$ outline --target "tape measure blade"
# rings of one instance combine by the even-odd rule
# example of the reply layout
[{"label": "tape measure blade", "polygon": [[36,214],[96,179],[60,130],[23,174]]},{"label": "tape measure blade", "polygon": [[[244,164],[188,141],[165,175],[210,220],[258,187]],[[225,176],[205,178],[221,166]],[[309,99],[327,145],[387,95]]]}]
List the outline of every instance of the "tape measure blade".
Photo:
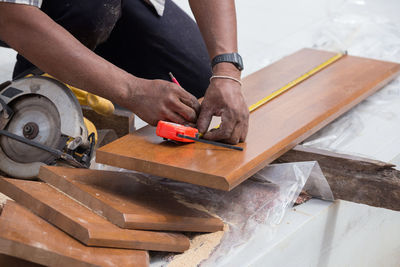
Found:
[{"label": "tape measure blade", "polygon": [[343,57],[347,53],[337,53],[336,55],[330,58],[311,70],[307,72],[299,77],[280,88],[264,98],[249,106],[249,112],[251,112],[257,109],[275,98],[280,95],[304,81],[323,69],[335,62],[339,59]]}]

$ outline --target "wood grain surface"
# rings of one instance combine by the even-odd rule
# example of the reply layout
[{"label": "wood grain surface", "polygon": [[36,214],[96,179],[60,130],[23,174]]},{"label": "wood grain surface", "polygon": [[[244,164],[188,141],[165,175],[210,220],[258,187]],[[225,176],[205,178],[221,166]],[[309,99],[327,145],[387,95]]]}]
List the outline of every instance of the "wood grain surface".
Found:
[{"label": "wood grain surface", "polygon": [[64,194],[45,183],[40,182],[20,180],[14,179],[0,178],[0,190],[5,194],[34,213],[77,239],[86,245],[90,246],[109,247],[158,251],[179,252],[183,252],[189,248],[189,240],[186,236],[179,234],[157,232],[122,229],[103,218]]},{"label": "wood grain surface", "polygon": [[[351,56],[344,57],[250,114],[249,130],[246,142],[239,145],[245,148],[243,152],[226,149],[200,143],[180,145],[165,141],[156,135],[154,127],[148,126],[121,138],[99,149],[96,156],[97,162],[191,183],[223,190],[230,190],[290,149],[320,129],[382,87],[396,76],[400,70],[399,64]],[[244,79],[244,95],[249,106],[332,57],[336,53],[307,49],[303,49],[272,64],[249,76]]]},{"label": "wood grain surface", "polygon": [[93,170],[76,169],[68,168],[46,166],[40,169],[39,178],[57,188],[100,214],[113,223],[123,228],[132,229],[158,230],[179,231],[204,232],[213,232],[223,230],[223,222],[218,218],[212,217],[207,213],[194,208],[190,208],[178,202],[172,194],[145,184],[146,179],[139,174]]},{"label": "wood grain surface", "polygon": [[12,201],[7,201],[0,218],[0,253],[18,258],[46,266],[69,267],[110,266],[108,267],[122,266],[130,266],[134,267],[149,266],[149,257],[147,251],[108,248],[88,247],[58,229],[21,206]]}]

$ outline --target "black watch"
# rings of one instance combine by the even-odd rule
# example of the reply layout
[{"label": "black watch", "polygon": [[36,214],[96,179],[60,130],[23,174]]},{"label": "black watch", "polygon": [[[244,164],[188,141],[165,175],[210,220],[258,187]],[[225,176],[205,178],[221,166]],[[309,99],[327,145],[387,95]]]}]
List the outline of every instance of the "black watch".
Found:
[{"label": "black watch", "polygon": [[227,62],[231,63],[240,71],[242,71],[244,67],[243,64],[242,57],[237,53],[229,53],[225,54],[221,54],[216,56],[212,59],[211,66],[213,67],[217,64],[223,62]]}]

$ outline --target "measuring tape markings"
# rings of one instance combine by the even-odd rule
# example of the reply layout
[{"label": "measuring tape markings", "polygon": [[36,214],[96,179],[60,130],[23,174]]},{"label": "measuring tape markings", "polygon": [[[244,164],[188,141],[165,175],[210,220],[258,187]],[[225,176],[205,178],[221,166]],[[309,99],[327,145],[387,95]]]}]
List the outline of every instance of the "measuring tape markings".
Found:
[{"label": "measuring tape markings", "polygon": [[249,107],[249,112],[251,112],[257,109],[278,96],[292,88],[315,74],[338,60],[348,53],[345,53],[347,52],[343,53],[337,53],[337,54],[321,64],[309,71],[292,81],[275,91],[269,95],[253,104]]}]

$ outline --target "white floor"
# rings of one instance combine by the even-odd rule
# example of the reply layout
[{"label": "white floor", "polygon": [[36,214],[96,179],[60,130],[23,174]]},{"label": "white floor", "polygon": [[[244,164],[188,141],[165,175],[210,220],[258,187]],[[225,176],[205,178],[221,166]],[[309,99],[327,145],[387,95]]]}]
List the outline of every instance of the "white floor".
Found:
[{"label": "white floor", "polygon": [[254,247],[247,249],[246,254],[242,254],[235,258],[230,259],[230,263],[224,266],[249,266],[272,267],[278,266],[291,267],[303,266],[330,267],[346,266],[351,267],[376,267],[380,266],[391,267],[400,267],[400,232],[398,228],[400,224],[400,213],[392,211],[339,200],[332,204],[317,200],[312,200],[307,203],[296,208],[289,212],[279,227],[276,236],[272,242],[265,242],[262,235],[256,236],[253,241]]}]

